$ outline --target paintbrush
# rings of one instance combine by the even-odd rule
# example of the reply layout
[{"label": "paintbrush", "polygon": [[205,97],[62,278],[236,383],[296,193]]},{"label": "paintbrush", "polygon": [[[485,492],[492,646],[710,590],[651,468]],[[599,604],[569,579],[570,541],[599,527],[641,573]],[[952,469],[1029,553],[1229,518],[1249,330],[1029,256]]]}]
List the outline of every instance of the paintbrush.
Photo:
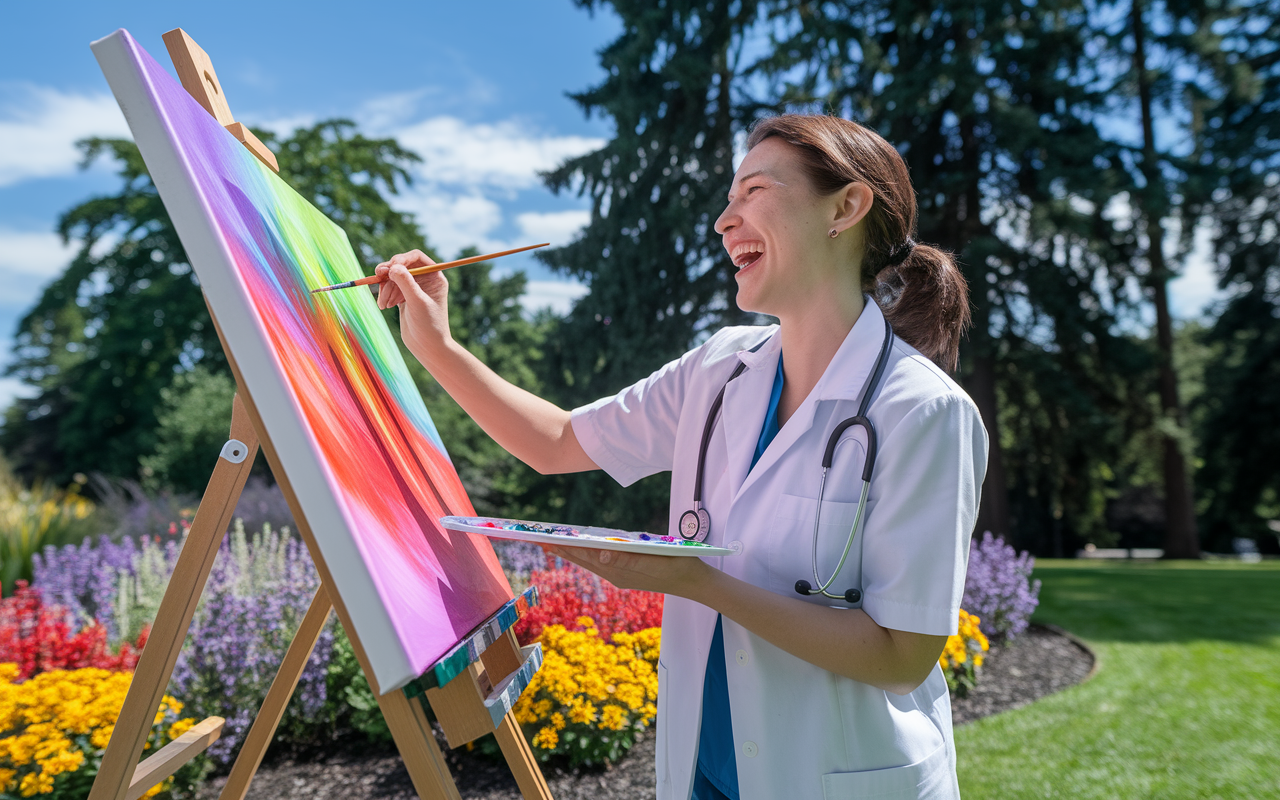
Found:
[{"label": "paintbrush", "polygon": [[[410,269],[409,273],[415,276],[427,274],[459,266],[481,262],[549,245],[549,243],[541,243],[499,252],[484,254],[426,266]],[[311,290],[311,294],[357,286],[388,282],[388,277],[375,275]]]}]

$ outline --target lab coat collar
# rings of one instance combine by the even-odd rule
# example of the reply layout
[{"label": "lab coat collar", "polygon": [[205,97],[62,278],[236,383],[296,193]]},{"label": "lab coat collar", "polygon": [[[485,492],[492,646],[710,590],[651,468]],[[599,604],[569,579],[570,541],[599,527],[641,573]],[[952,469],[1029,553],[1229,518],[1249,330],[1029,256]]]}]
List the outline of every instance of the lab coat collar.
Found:
[{"label": "lab coat collar", "polygon": [[872,300],[868,299],[862,312],[810,395],[817,401],[836,400],[858,400],[865,384],[872,371],[884,341],[885,331],[885,318],[877,304]]},{"label": "lab coat collar", "polygon": [[810,394],[778,433],[752,470],[750,463],[759,434],[781,351],[781,333],[776,329],[757,351],[740,351],[737,356],[748,368],[739,379],[732,381],[726,388],[722,430],[740,432],[728,437],[730,486],[735,500],[753,483],[753,479],[767,470],[812,427],[818,402],[833,400],[856,400],[873,368],[884,338],[884,316],[874,301],[869,301]]},{"label": "lab coat collar", "polygon": [[769,365],[772,373],[776,368],[777,361],[776,356],[781,350],[781,343],[780,328],[776,325],[772,325],[768,337],[753,347],[736,352],[738,358],[748,369],[753,370],[763,365]]}]

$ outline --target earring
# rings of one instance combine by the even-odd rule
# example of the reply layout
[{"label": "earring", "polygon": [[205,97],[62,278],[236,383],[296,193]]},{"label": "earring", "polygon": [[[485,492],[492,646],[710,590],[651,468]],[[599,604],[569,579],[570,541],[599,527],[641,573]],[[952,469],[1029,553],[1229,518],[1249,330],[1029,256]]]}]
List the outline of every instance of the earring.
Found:
[{"label": "earring", "polygon": [[832,228],[829,232],[829,238],[834,239],[838,237],[839,233],[838,229]]}]

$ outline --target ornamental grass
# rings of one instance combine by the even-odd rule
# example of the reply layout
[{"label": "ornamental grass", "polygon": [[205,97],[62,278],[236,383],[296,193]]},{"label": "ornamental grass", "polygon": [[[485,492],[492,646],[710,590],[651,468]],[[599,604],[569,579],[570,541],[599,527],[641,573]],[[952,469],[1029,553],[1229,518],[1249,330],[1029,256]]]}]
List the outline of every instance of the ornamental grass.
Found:
[{"label": "ornamental grass", "polygon": [[[50,796],[69,799],[86,797],[96,775],[132,678],[132,674],[93,668],[48,671],[20,683],[18,665],[0,662],[0,798]],[[144,750],[151,753],[185,733],[196,720],[180,717],[184,705],[167,695],[162,700]],[[156,797],[179,787],[189,790],[200,777],[200,765],[191,762],[171,778],[149,790],[143,797]]]},{"label": "ornamental grass", "polygon": [[611,644],[603,641],[591,617],[576,619],[579,631],[568,630],[561,624],[549,624],[541,630],[544,664],[513,708],[536,757],[543,762],[555,756],[565,756],[572,765],[595,765],[617,762],[635,742],[637,734],[649,725],[655,717],[658,686],[656,668],[659,652],[660,628],[650,628],[636,632],[615,632]]},{"label": "ornamental grass", "polygon": [[79,486],[75,484],[65,492],[39,483],[28,490],[21,485],[4,462],[0,460],[0,589],[11,594],[19,580],[31,581],[32,575],[32,557],[47,545],[59,545],[80,540],[88,534],[94,505],[78,494]]}]

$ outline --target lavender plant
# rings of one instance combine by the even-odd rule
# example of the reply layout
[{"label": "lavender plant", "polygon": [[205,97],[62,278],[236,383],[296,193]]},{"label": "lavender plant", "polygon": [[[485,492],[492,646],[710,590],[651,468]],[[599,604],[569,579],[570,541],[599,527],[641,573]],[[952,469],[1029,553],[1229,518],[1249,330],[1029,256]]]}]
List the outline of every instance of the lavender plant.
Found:
[{"label": "lavender plant", "polygon": [[[320,581],[305,547],[284,528],[279,534],[267,526],[249,538],[239,520],[220,550],[186,644],[175,667],[170,691],[186,700],[188,709],[202,716],[217,715],[226,719],[221,738],[207,751],[216,762],[227,763],[248,730]],[[332,625],[325,629],[301,677],[293,699],[280,726],[283,733],[301,735],[320,714],[327,701],[327,667],[333,646]]]},{"label": "lavender plant", "polygon": [[[278,533],[268,525],[249,537],[239,519],[221,547],[173,675],[169,693],[182,698],[191,714],[223,716],[227,721],[221,739],[207,751],[216,762],[227,763],[243,739],[320,581],[305,546],[285,528]],[[155,536],[116,542],[106,536],[77,546],[49,547],[35,560],[36,586],[46,602],[67,607],[71,624],[77,629],[95,621],[107,628],[112,643],[131,641],[154,620],[180,550],[180,538]],[[334,635],[331,624],[322,634],[279,729],[286,738],[307,742],[329,734],[334,721],[342,717],[346,709],[327,706],[329,670]]]},{"label": "lavender plant", "polygon": [[131,575],[138,548],[132,538],[115,542],[104,534],[95,539],[86,538],[79,545],[47,546],[33,557],[33,588],[40,592],[45,605],[60,606],[68,612],[68,625],[77,630],[97,620],[104,627],[113,646],[124,640],[116,623],[116,599],[122,575]]},{"label": "lavender plant", "polygon": [[1027,628],[1031,616],[1037,606],[1041,582],[1029,580],[1034,567],[1034,559],[1026,550],[1020,554],[1010,545],[986,531],[981,540],[972,541],[962,604],[962,608],[981,619],[980,628],[984,634],[993,639],[1013,640]]}]

